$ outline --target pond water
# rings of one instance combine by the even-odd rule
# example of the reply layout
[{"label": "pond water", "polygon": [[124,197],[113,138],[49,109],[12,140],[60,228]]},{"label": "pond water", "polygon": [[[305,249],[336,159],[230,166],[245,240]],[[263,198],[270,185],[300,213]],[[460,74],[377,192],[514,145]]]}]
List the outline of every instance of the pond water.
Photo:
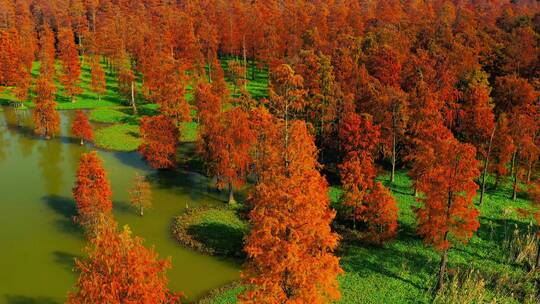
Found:
[{"label": "pond water", "polygon": [[[69,137],[69,128],[73,112],[61,112],[62,122],[61,136],[47,141],[34,136],[32,132],[30,111],[25,112],[21,127],[17,126],[14,110],[5,106],[0,117],[0,303],[16,304],[27,303],[63,303],[68,292],[73,289],[77,274],[73,272],[73,258],[83,256],[82,250],[86,243],[81,231],[72,221],[72,216],[76,213],[71,193],[80,154],[94,148],[79,146],[76,140]],[[194,299],[215,288],[239,277],[239,265],[235,262],[198,254],[182,247],[170,237],[170,225],[173,217],[181,213],[186,206],[193,207],[202,204],[222,204],[221,198],[208,191],[208,180],[199,174],[184,171],[166,172],[152,170],[142,161],[137,153],[121,153],[98,151],[107,171],[114,195],[114,215],[120,225],[128,224],[135,235],[145,238],[145,246],[154,246],[161,258],[172,257],[172,268],[167,273],[170,288],[175,291],[182,291],[190,299]],[[128,190],[136,172],[147,175],[153,187],[153,206],[142,218],[128,206]]]}]

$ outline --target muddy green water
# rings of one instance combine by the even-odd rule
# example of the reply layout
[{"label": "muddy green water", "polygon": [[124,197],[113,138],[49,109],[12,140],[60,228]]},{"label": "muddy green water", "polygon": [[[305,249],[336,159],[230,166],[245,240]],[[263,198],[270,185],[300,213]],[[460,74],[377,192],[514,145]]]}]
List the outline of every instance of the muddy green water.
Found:
[{"label": "muddy green water", "polygon": [[[73,112],[62,112],[62,136],[48,141],[37,138],[32,134],[30,123],[30,113],[25,114],[22,127],[17,127],[13,110],[4,107],[0,115],[0,303],[17,304],[28,303],[63,303],[68,292],[72,289],[77,276],[73,271],[73,258],[81,256],[85,241],[79,228],[73,224],[71,218],[75,213],[71,192],[80,153],[94,149],[91,147],[80,147],[69,135],[68,129]],[[136,153],[119,153],[98,151],[108,173],[114,195],[114,215],[120,225],[128,224],[135,235],[143,237],[147,246],[153,246],[162,258],[172,256],[172,268],[167,272],[171,290],[183,291],[189,299],[194,299],[211,290],[239,277],[239,266],[234,262],[201,255],[181,247],[170,236],[169,228],[172,218],[183,210],[187,204],[191,207],[203,204],[216,204],[223,203],[207,191],[208,180],[198,174],[188,172],[164,173],[149,169]],[[147,175],[152,182],[154,207],[141,218],[127,205],[129,184],[136,172]]]}]

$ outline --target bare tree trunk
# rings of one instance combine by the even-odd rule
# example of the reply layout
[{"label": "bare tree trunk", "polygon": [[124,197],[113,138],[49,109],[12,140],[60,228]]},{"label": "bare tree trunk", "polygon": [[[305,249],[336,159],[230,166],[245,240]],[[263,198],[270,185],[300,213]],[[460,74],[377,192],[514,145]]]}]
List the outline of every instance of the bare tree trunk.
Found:
[{"label": "bare tree trunk", "polygon": [[144,214],[144,207],[142,204],[140,207],[140,216],[142,217]]},{"label": "bare tree trunk", "polygon": [[396,134],[395,129],[394,129],[392,137],[392,161],[391,159],[392,165],[391,175],[390,179],[391,183],[394,183],[395,179],[395,175],[396,157]]},{"label": "bare tree trunk", "polygon": [[518,178],[519,168],[519,164],[516,163],[515,165],[514,180],[513,185],[512,200],[516,200],[517,198],[517,192]]},{"label": "bare tree trunk", "polygon": [[[540,240],[538,240],[538,244],[536,258],[536,263],[535,268],[536,268],[540,267]],[[538,233],[537,234],[538,236]]]},{"label": "bare tree trunk", "polygon": [[[212,61],[211,63],[210,59],[207,59],[208,69],[208,82],[211,83],[212,83]],[[209,57],[207,54],[207,58],[209,58]]]},{"label": "bare tree trunk", "polygon": [[499,173],[496,173],[495,182],[493,186],[493,189],[497,189],[499,186],[500,181],[501,177]]},{"label": "bare tree trunk", "polygon": [[131,81],[131,103],[134,115],[137,115],[138,113],[135,101],[134,90],[134,81]]},{"label": "bare tree trunk", "polygon": [[447,258],[447,249],[446,249],[441,253],[441,257],[439,269],[437,282],[436,287],[433,294],[437,294],[443,288],[444,284],[444,276],[446,272]]},{"label": "bare tree trunk", "polygon": [[234,193],[232,183],[229,182],[229,193],[228,204],[231,205],[237,202],[235,200],[234,197]]},{"label": "bare tree trunk", "polygon": [[247,90],[248,69],[247,61],[246,44],[246,37],[244,34],[242,43],[243,51],[243,60],[245,71],[244,76],[243,74],[244,80],[244,89]]},{"label": "bare tree trunk", "polygon": [[84,144],[84,140],[82,137],[80,140],[80,146],[83,146]]},{"label": "bare tree trunk", "polygon": [[496,129],[496,125],[495,125],[492,132],[489,142],[488,149],[485,161],[484,160],[484,165],[482,177],[481,189],[481,193],[479,203],[479,205],[482,205],[485,192],[485,188],[487,172],[488,168],[489,161],[492,145],[493,140]]},{"label": "bare tree trunk", "polygon": [[530,161],[528,166],[526,179],[526,183],[529,184],[531,180],[532,170],[533,166],[533,162],[531,161]]},{"label": "bare tree trunk", "polygon": [[513,153],[512,158],[510,171],[512,175],[513,172],[514,170],[516,155],[517,155],[517,150]]},{"label": "bare tree trunk", "polygon": [[255,80],[256,78],[256,66],[255,53],[255,49],[253,46],[252,51],[252,68],[251,66],[252,70],[251,72],[252,76],[252,80]]}]

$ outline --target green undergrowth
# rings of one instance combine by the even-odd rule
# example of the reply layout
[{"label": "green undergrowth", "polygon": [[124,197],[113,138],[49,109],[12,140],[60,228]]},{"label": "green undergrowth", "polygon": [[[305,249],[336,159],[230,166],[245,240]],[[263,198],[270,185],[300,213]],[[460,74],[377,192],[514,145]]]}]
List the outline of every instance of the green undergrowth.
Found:
[{"label": "green undergrowth", "polygon": [[[423,242],[416,234],[416,219],[411,207],[420,205],[414,198],[410,180],[405,172],[398,172],[395,182],[390,186],[387,175],[383,175],[378,178],[390,188],[399,205],[399,229],[397,238],[380,247],[364,244],[357,240],[343,239],[337,252],[342,267],[345,273],[339,277],[341,296],[339,303],[431,303],[433,288],[440,258],[439,253],[430,246],[425,246]],[[480,303],[522,303],[535,292],[532,279],[526,266],[509,259],[509,250],[503,245],[517,233],[529,231],[530,220],[519,216],[518,209],[528,207],[529,203],[524,193],[520,193],[516,201],[511,200],[511,184],[508,182],[496,189],[492,189],[492,183],[489,184],[484,203],[480,208],[480,228],[468,244],[455,245],[449,252],[449,273],[474,273],[474,282],[482,282],[482,286],[471,286],[471,278],[464,278],[459,288],[468,288],[468,292],[463,299],[477,295],[483,299]],[[205,303],[236,303],[236,295],[240,290],[237,286],[204,299]],[[341,190],[336,186],[330,188],[329,195],[333,206],[338,207]],[[446,290],[444,299],[456,299],[454,291]],[[457,281],[449,276],[447,285],[451,288]],[[444,300],[438,299],[439,303]]]}]

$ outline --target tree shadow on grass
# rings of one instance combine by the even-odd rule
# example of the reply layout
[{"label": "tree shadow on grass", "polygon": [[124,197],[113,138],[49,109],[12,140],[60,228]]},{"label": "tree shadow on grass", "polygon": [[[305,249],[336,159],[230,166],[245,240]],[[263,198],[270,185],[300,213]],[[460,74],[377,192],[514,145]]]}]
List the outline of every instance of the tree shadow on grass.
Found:
[{"label": "tree shadow on grass", "polygon": [[75,259],[79,259],[82,257],[67,252],[59,251],[54,251],[53,254],[55,262],[59,264],[64,266],[67,270],[72,271],[74,267],[74,265]]},{"label": "tree shadow on grass", "polygon": [[491,242],[495,242],[499,247],[506,238],[512,237],[515,229],[518,229],[521,233],[526,232],[529,226],[527,223],[507,218],[501,219],[485,217],[480,217],[481,224],[477,232],[477,236],[486,241]]},{"label": "tree shadow on grass", "polygon": [[226,225],[217,223],[206,223],[204,224],[193,225],[188,228],[188,232],[193,238],[202,243],[208,248],[219,255],[226,255],[243,256],[243,239],[246,231]]},{"label": "tree shadow on grass", "polygon": [[428,270],[436,269],[437,263],[432,261],[427,257],[417,252],[410,252],[398,250],[391,248],[378,248],[375,260],[373,250],[369,250],[369,253],[359,253],[358,251],[351,255],[346,255],[342,257],[342,264],[347,271],[354,272],[363,277],[368,277],[375,274],[378,274],[401,281],[419,290],[428,290],[428,286],[412,280],[406,277],[400,273],[400,269],[408,273],[415,274],[430,272]]},{"label": "tree shadow on grass", "polygon": [[[416,250],[416,244],[421,241],[412,237],[400,238],[400,243],[406,243],[403,250],[389,243],[383,247],[379,247],[359,242],[347,242],[341,250],[341,264],[346,271],[356,273],[362,277],[367,277],[378,274],[404,282],[421,291],[427,291],[429,286],[421,283],[425,281],[418,277],[424,276],[427,278],[431,277],[431,272],[437,270],[438,260],[430,258],[421,250]],[[417,280],[409,279],[406,274],[419,278]],[[413,250],[408,249],[413,248]]]},{"label": "tree shadow on grass", "polygon": [[84,230],[72,220],[77,214],[76,206],[74,200],[68,198],[55,195],[42,196],[42,200],[54,211],[58,214],[62,216],[62,218],[57,220],[56,224],[58,228],[65,232],[73,234],[82,235]]},{"label": "tree shadow on grass", "polygon": [[59,304],[61,303],[48,297],[35,297],[16,295],[7,295],[5,298],[7,304]]},{"label": "tree shadow on grass", "polygon": [[137,215],[139,214],[135,208],[127,202],[121,201],[113,201],[113,209],[116,211],[124,213],[131,213]]}]

